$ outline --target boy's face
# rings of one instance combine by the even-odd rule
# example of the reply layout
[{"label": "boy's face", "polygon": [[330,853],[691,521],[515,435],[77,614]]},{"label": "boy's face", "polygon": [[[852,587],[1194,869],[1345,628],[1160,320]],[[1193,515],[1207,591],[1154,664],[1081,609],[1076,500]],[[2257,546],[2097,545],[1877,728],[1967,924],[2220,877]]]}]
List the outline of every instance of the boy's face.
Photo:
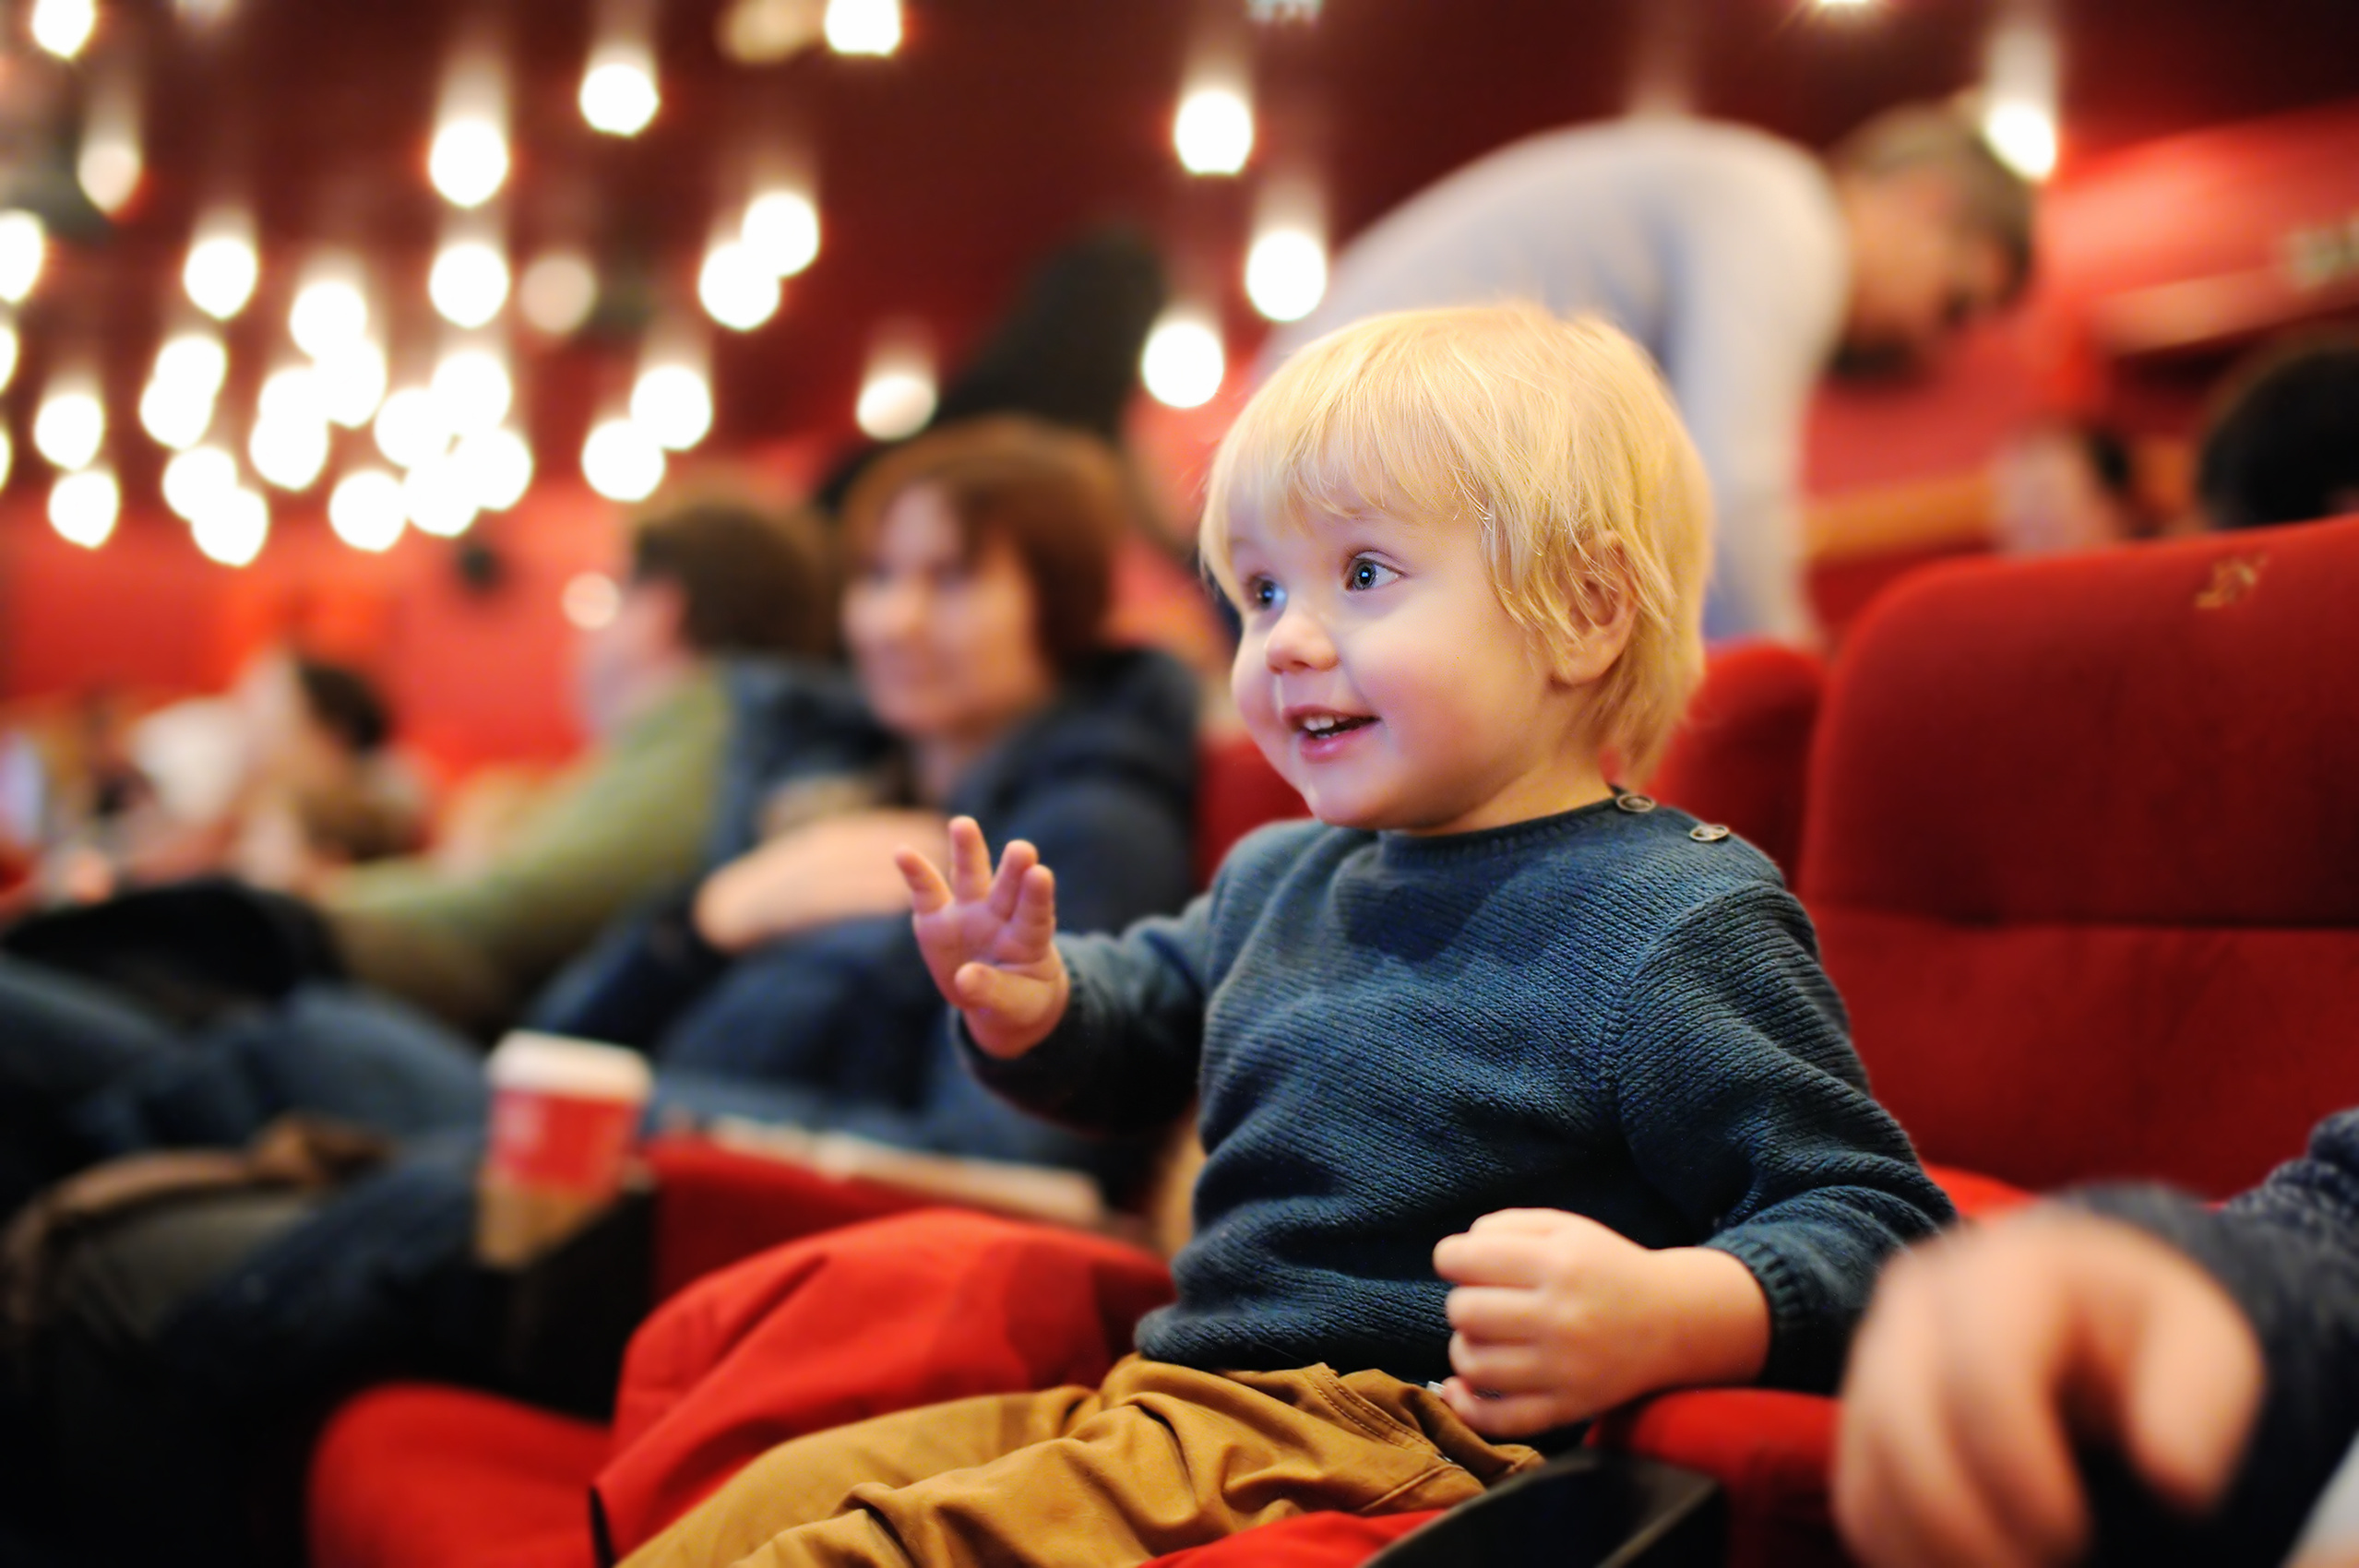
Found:
[{"label": "boy's face", "polygon": [[1602,797],[1594,748],[1584,743],[1583,686],[1558,677],[1535,639],[1501,605],[1472,526],[1412,523],[1367,512],[1296,529],[1238,517],[1231,534],[1231,562],[1242,600],[1243,636],[1233,669],[1233,693],[1249,733],[1321,820],[1344,826],[1429,833],[1469,831],[1550,814]]}]

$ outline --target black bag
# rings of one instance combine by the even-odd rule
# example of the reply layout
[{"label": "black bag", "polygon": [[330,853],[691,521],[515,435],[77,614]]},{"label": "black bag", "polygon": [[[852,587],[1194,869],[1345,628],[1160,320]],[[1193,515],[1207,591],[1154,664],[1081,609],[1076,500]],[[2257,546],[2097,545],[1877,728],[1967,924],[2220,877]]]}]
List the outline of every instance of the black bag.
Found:
[{"label": "black bag", "polygon": [[226,877],[207,877],[126,893],[99,903],[39,913],[0,934],[0,951],[72,973],[119,992],[183,1028],[198,1028],[241,1008],[277,1003],[304,981],[341,980],[345,975],[331,932],[316,909],[300,898],[256,888]]},{"label": "black bag", "polygon": [[1402,1538],[1370,1560],[1366,1568],[1502,1568],[1525,1563],[1550,1568],[1712,1568],[1725,1559],[1727,1503],[1717,1482],[1700,1474],[1636,1456],[1581,1447],[1504,1482]]}]

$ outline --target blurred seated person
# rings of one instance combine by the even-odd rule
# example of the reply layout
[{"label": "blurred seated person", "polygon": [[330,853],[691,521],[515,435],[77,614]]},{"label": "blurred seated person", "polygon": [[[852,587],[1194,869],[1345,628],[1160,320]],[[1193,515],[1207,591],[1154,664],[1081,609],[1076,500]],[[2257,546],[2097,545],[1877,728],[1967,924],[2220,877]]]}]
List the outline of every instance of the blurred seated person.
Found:
[{"label": "blurred seated person", "polygon": [[895,849],[946,849],[949,816],[976,815],[995,843],[1018,837],[1066,853],[1060,906],[1075,929],[1105,931],[1187,897],[1196,742],[1193,679],[1165,654],[1106,646],[1115,557],[1132,526],[1130,491],[1103,444],[1021,416],[996,416],[934,431],[877,457],[847,492],[841,528],[849,572],[840,613],[852,672],[750,664],[731,672],[736,720],[704,878],[609,934],[542,997],[530,1020],[535,1028],[640,1046],[660,1062],[658,1102],[676,1117],[735,1116],[863,1132],[900,1146],[1091,1166],[1107,1151],[1006,1111],[960,1072],[941,1026],[943,1012],[911,936]]},{"label": "blurred seated person", "polygon": [[2196,490],[2200,509],[2210,528],[2225,529],[2262,527],[2359,512],[2359,337],[2347,332],[2307,338],[2265,350],[2229,379],[2202,438],[2197,461]]},{"label": "blurred seated person", "polygon": [[2093,550],[2155,536],[2161,528],[2144,501],[2133,452],[2120,434],[2104,424],[2056,420],[2035,424],[2008,443],[1993,462],[1993,526],[1998,548],[2011,554],[2037,554]]},{"label": "blurred seated person", "polygon": [[412,851],[423,837],[425,812],[423,786],[393,752],[394,717],[377,687],[359,670],[274,647],[251,659],[227,695],[174,704],[142,718],[130,729],[129,748],[152,787],[152,806],[136,814],[103,881],[86,873],[64,891],[78,897],[227,868],[258,885],[293,890],[311,885],[332,869]]},{"label": "blurred seated person", "polygon": [[773,516],[732,500],[701,499],[655,512],[632,529],[627,573],[612,622],[582,635],[577,652],[578,704],[594,747],[521,813],[514,833],[468,863],[421,855],[324,878],[313,891],[351,979],[413,1002],[477,1038],[490,1038],[615,914],[693,869],[709,826],[709,803],[730,719],[717,661],[736,656],[815,655],[829,646],[829,577],[816,537],[804,520]]},{"label": "blurred seated person", "polygon": [[[1128,519],[1114,459],[1093,439],[1008,417],[933,433],[880,458],[847,496],[843,535],[852,570],[841,609],[852,674],[805,662],[732,671],[738,725],[718,805],[711,873],[611,931],[531,1010],[535,1026],[640,1045],[656,1059],[653,1123],[737,1120],[854,1133],[880,1145],[1082,1169],[1118,1189],[1143,1170],[1149,1141],[1090,1138],[1036,1119],[987,1093],[963,1070],[912,932],[893,849],[945,844],[949,815],[974,814],[996,845],[1021,836],[1059,855],[1060,917],[1075,929],[1111,929],[1180,906],[1190,893],[1195,737],[1193,677],[1167,655],[1105,646],[1114,554]],[[46,1341],[102,1348],[73,1396],[39,1403],[21,1419],[46,1435],[70,1506],[115,1495],[133,1443],[167,1498],[120,1533],[187,1561],[241,1561],[240,1465],[286,1434],[273,1423],[396,1366],[464,1378],[481,1368],[480,1313],[466,1306],[483,1087],[471,1045],[399,1008],[359,1006],[354,987],[310,987],[275,1015],[176,1038],[57,977],[0,966],[0,1146],[58,1151],[49,1181],[88,1161],[164,1145],[238,1146],[287,1111],[323,1111],[406,1142],[382,1168],[330,1191],[200,1199],[157,1224],[125,1223],[90,1244]]]},{"label": "blurred seated person", "polygon": [[2152,1187],[2103,1187],[1921,1246],[1888,1269],[1853,1348],[1844,1390],[1834,1491],[1836,1519],[1852,1551],[1869,1565],[2203,1562],[2207,1564],[2359,1563],[2359,1110],[2344,1111],[2318,1125],[2307,1153],[2221,1209]]}]

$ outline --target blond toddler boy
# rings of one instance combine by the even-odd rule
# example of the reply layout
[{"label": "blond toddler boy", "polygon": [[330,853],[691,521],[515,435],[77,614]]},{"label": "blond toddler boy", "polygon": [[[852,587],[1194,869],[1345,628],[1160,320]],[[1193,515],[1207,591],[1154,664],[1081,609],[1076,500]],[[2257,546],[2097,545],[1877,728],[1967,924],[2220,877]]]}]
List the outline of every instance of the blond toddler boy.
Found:
[{"label": "blond toddler boy", "polygon": [[1202,549],[1244,621],[1232,686],[1246,728],[1317,816],[1248,837],[1189,910],[1107,938],[1055,935],[1053,873],[1021,840],[992,859],[972,822],[954,823],[949,873],[905,850],[917,934],[977,1072],[996,1090],[1049,1116],[1109,1131],[1157,1125],[1197,1099],[1206,1160],[1195,1192],[1196,1236],[1174,1263],[1178,1300],[1139,1324],[1137,1348],[1099,1387],[983,1397],[876,1419],[781,1444],[631,1562],[1128,1564],[1311,1508],[1381,1513],[1451,1505],[1538,1458],[1514,1442],[1663,1387],[1734,1382],[1829,1389],[1881,1259],[1950,1216],[1899,1129],[1869,1097],[1805,918],[1768,861],[1737,838],[1609,783],[1608,756],[1639,771],[1659,753],[1698,672],[1709,511],[1696,457],[1650,362],[1612,327],[1509,306],[1405,313],[1366,320],[1304,348],[1248,402],[1210,475]]}]

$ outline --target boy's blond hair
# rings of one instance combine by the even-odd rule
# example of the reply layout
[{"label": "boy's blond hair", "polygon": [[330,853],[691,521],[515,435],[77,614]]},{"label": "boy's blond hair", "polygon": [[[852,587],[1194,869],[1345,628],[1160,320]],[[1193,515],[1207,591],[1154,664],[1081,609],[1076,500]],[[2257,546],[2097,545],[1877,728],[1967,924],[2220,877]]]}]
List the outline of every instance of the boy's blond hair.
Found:
[{"label": "boy's blond hair", "polygon": [[1601,584],[1618,580],[1636,609],[1628,645],[1596,689],[1593,738],[1636,777],[1653,765],[1702,670],[1701,606],[1710,559],[1710,501],[1704,470],[1659,374],[1641,348],[1595,316],[1562,321],[1530,304],[1405,311],[1369,318],[1319,339],[1291,356],[1245,406],[1211,467],[1200,547],[1212,573],[1233,600],[1240,598],[1228,549],[1233,517],[1243,515],[1293,528],[1370,510],[1406,519],[1478,520],[1495,590],[1511,617],[1545,640],[1577,639],[1591,620]]}]

